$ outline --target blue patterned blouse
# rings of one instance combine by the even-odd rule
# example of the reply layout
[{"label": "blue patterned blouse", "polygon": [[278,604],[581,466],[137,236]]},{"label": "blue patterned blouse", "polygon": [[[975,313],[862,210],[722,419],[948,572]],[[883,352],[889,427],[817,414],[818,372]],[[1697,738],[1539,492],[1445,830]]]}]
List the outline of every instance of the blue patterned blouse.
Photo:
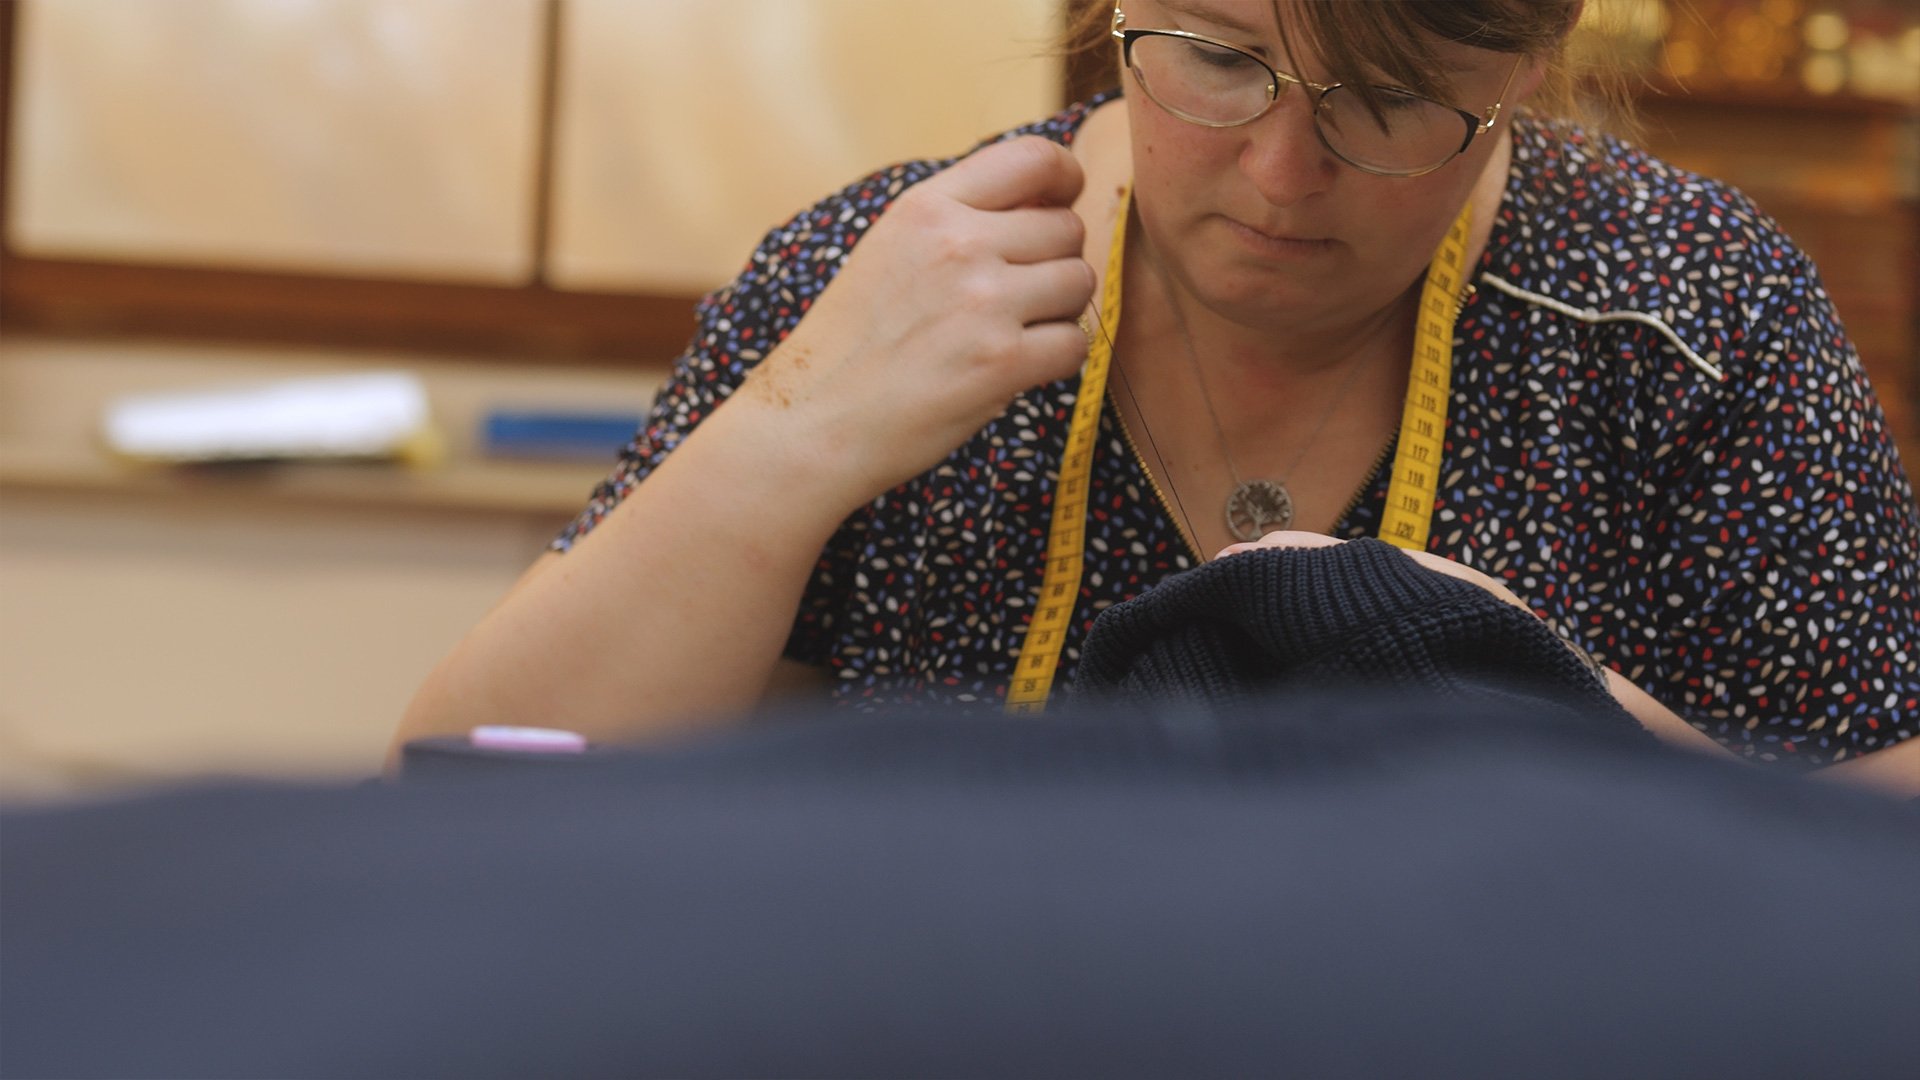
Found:
[{"label": "blue patterned blouse", "polygon": [[[1886,746],[1920,731],[1920,515],[1868,381],[1810,261],[1742,195],[1611,140],[1557,136],[1522,115],[1503,204],[1456,326],[1449,428],[1429,549],[1499,577],[1567,635],[1726,746],[1767,759],[1828,763]],[[794,623],[786,655],[831,670],[843,700],[998,702],[1005,694],[1042,573],[1048,512],[1078,380],[1036,387],[937,467],[880,497],[846,521],[822,553]],[[769,233],[736,281],[702,300],[697,333],[619,464],[553,546],[563,551],[631,491],[800,319],[872,222],[901,191],[952,163],[915,161],[882,170],[825,199]],[[1070,680],[1084,634],[1099,611],[1201,561],[1152,486],[1108,401],[1092,472],[1086,572],[1059,677]],[[1377,535],[1388,488],[1385,463],[1335,530],[1336,535]],[[1018,131],[1070,142],[1095,100]]]}]

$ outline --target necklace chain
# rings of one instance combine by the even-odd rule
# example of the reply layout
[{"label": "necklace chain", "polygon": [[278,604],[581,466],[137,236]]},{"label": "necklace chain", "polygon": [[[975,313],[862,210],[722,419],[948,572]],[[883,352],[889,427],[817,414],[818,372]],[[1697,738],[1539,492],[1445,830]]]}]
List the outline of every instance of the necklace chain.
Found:
[{"label": "necklace chain", "polygon": [[[1354,362],[1314,427],[1276,481],[1262,478],[1244,482],[1231,452],[1230,445],[1206,385],[1193,340],[1170,275],[1152,247],[1148,245],[1147,256],[1159,278],[1206,411],[1234,486],[1225,507],[1229,533],[1244,542],[1259,538],[1270,524],[1284,530],[1292,525],[1294,514],[1292,495],[1283,481],[1292,476],[1326,427],[1337,408],[1355,382],[1364,363]],[[1168,486],[1177,489],[1169,472]]]}]

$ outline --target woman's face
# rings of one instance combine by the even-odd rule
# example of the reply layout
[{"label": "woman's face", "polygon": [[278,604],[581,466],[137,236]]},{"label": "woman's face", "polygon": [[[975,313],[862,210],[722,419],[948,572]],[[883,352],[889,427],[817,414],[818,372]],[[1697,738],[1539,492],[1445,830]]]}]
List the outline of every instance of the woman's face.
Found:
[{"label": "woman's face", "polygon": [[[1408,179],[1364,173],[1335,157],[1315,134],[1311,90],[1287,86],[1274,106],[1256,120],[1238,127],[1208,128],[1174,116],[1146,95],[1129,70],[1124,76],[1129,111],[1138,213],[1150,240],[1175,276],[1207,308],[1242,325],[1284,327],[1305,320],[1364,318],[1394,304],[1420,275],[1495,151],[1514,102],[1539,82],[1531,62],[1514,78],[1500,124],[1434,173]],[[1124,0],[1127,27],[1186,30],[1241,46],[1279,69],[1319,83],[1330,81],[1313,56],[1286,57],[1271,3],[1266,0]],[[1514,56],[1452,45],[1440,45],[1455,92],[1449,103],[1476,114],[1495,103],[1514,68]]]}]

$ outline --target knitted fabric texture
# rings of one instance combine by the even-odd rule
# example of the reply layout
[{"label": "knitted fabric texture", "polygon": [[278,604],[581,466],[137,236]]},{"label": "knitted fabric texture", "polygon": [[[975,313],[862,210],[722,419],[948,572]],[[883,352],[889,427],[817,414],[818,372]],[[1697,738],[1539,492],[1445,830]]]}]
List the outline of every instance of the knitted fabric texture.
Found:
[{"label": "knitted fabric texture", "polygon": [[1600,679],[1544,622],[1476,585],[1429,570],[1381,540],[1363,539],[1326,547],[1303,549],[1264,548],[1229,556],[1175,577],[1100,614],[1082,650],[1073,691],[1087,696],[1172,698],[1224,705],[1246,701],[1274,688],[1316,686],[1416,689],[1459,699],[1537,698],[1540,702],[1638,726],[1606,689]]}]

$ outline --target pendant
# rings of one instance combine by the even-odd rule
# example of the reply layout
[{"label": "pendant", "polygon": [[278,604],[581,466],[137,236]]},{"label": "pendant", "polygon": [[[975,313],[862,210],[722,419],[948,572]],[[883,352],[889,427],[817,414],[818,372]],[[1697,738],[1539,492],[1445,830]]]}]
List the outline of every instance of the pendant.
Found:
[{"label": "pendant", "polygon": [[1226,519],[1229,532],[1241,542],[1254,541],[1268,532],[1288,529],[1292,524],[1294,512],[1291,496],[1282,483],[1264,479],[1256,479],[1239,484],[1229,497],[1226,508]]}]

